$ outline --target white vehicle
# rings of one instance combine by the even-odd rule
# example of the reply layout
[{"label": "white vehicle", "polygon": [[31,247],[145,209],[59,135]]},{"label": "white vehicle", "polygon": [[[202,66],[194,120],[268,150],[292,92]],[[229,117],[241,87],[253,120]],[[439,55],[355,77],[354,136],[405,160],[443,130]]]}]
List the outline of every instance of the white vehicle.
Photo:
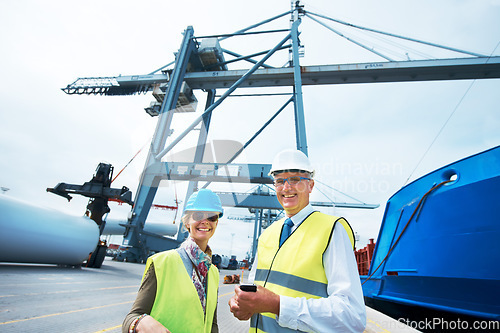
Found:
[{"label": "white vehicle", "polygon": [[229,261],[230,259],[229,257],[224,255],[219,255],[221,256],[221,260],[220,267],[224,269],[227,269],[229,265]]}]

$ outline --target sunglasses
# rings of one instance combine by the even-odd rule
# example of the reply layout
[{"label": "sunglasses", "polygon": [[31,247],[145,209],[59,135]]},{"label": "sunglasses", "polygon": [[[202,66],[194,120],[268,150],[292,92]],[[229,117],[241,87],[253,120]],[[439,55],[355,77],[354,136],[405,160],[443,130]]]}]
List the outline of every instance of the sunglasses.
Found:
[{"label": "sunglasses", "polygon": [[192,219],[196,221],[201,221],[206,219],[207,220],[211,222],[215,222],[218,221],[219,215],[217,214],[205,212],[193,212],[191,215]]}]

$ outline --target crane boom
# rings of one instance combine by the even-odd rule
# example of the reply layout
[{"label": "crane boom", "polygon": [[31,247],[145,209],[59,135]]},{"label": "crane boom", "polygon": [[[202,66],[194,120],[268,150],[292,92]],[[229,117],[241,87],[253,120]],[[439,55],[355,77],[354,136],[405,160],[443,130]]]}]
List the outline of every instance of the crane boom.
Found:
[{"label": "crane boom", "polygon": [[[301,66],[302,85],[392,82],[481,79],[500,78],[500,56],[490,57],[405,61],[331,65]],[[113,77],[96,77],[80,78],[61,90],[68,94],[107,95],[128,95],[145,93],[154,90],[155,86],[169,82],[169,73],[162,74],[132,75]],[[226,70],[224,71],[203,71],[186,73],[184,80],[193,89],[208,89],[227,88],[244,74],[246,70]],[[294,82],[293,67],[283,68],[257,69],[242,87],[292,86]]]}]

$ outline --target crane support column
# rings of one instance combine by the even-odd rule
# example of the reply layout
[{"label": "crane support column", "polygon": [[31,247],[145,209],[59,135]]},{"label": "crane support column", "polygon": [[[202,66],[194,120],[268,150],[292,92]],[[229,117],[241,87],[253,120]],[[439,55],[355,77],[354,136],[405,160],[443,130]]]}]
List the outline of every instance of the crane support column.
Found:
[{"label": "crane support column", "polygon": [[292,51],[292,57],[294,73],[294,84],[293,88],[295,101],[294,105],[295,117],[296,141],[297,149],[308,155],[308,149],[307,144],[305,122],[303,102],[302,89],[301,69],[299,59],[299,37],[298,28],[301,22],[300,15],[302,11],[302,7],[296,6],[296,7],[293,13],[293,23],[291,29]]},{"label": "crane support column", "polygon": [[126,226],[123,244],[131,247],[124,254],[125,258],[117,258],[140,262],[145,260],[149,254],[144,244],[145,240],[142,234],[145,222],[157,191],[161,178],[154,166],[160,162],[161,158],[156,158],[158,152],[162,150],[170,133],[170,127],[175,108],[179,95],[189,59],[190,56],[196,47],[192,38],[194,33],[193,28],[190,26],[185,30],[182,44],[176,59],[176,61],[168,87],[161,107],[158,122],[138,188],[131,215]]},{"label": "crane support column", "polygon": [[[194,159],[194,163],[202,163],[205,151],[206,144],[211,118],[212,113],[207,113],[203,116]],[[189,181],[189,183],[184,203],[187,202],[190,196],[197,190],[198,186],[198,181],[197,180],[193,181]],[[205,108],[205,110],[209,108],[214,102],[216,93],[215,89],[211,89],[207,91],[207,98]],[[185,232],[182,232],[183,228],[182,229],[183,223],[181,219],[177,236],[177,241],[182,242],[186,239],[187,235]]]}]

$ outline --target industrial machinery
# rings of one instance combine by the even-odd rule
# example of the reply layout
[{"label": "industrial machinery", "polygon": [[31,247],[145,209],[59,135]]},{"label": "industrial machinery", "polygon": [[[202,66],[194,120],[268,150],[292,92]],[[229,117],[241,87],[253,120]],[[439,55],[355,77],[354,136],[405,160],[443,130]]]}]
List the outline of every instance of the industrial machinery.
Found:
[{"label": "industrial machinery", "polygon": [[[99,226],[99,237],[103,234],[105,227],[104,215],[110,212],[108,200],[115,199],[133,206],[131,190],[124,186],[120,189],[111,188],[111,184],[113,177],[113,165],[100,162],[93,177],[90,181],[80,185],[61,183],[57,184],[54,188],[47,188],[47,192],[53,193],[63,197],[69,201],[73,198],[68,193],[81,195],[90,198],[86,210],[85,214]],[[105,257],[107,246],[106,241],[100,240],[95,249],[89,257],[85,265],[86,267],[100,268]]]},{"label": "industrial machinery", "polygon": [[[233,162],[282,111],[292,104],[295,123],[296,148],[308,154],[302,90],[303,85],[417,81],[500,78],[500,57],[489,57],[370,29],[374,33],[442,48],[467,55],[468,58],[431,60],[396,61],[358,42],[351,41],[382,58],[383,62],[361,64],[301,66],[300,61],[303,49],[299,36],[299,27],[303,18],[307,17],[339,35],[337,31],[319,19],[328,20],[362,30],[368,29],[307,11],[297,0],[292,6],[291,10],[231,34],[208,36],[195,36],[193,27],[189,26],[184,32],[183,40],[174,61],[151,73],[144,75],[122,75],[115,77],[100,77],[80,78],[61,90],[68,94],[111,95],[128,95],[152,92],[156,100],[145,110],[149,115],[158,117],[157,125],[124,234],[124,246],[130,248],[117,259],[142,262],[153,252],[176,248],[186,237],[180,226],[176,238],[159,237],[144,231],[144,225],[161,180],[189,181],[186,199],[199,187],[199,182],[205,182],[204,188],[212,182],[224,182],[262,184],[271,184],[271,179],[268,175],[270,164],[237,164]],[[228,158],[208,162],[205,155],[207,136],[213,111],[238,88],[288,87],[290,97],[251,138]],[[241,55],[222,47],[223,41],[229,38],[260,34],[272,37],[279,36],[271,49],[248,55]],[[221,197],[224,206],[255,208],[256,221],[264,209],[276,209],[275,197],[257,194],[225,195]],[[174,115],[193,111],[196,101],[190,92],[197,89],[206,92],[207,97],[204,111],[181,133],[167,144],[167,138],[172,134],[171,123]],[[198,141],[193,159],[189,162],[175,160],[165,161],[167,154],[193,130],[198,131]],[[288,28],[284,29],[259,31],[252,30],[287,15],[291,17]],[[283,67],[270,66],[270,58],[284,49],[289,57]],[[251,63],[251,68],[229,69],[230,64]],[[379,206],[360,203],[343,207],[374,208]],[[216,99],[216,89],[223,89],[222,95]],[[255,228],[254,244],[261,228]],[[235,59],[226,60],[224,55],[229,55]]]}]

